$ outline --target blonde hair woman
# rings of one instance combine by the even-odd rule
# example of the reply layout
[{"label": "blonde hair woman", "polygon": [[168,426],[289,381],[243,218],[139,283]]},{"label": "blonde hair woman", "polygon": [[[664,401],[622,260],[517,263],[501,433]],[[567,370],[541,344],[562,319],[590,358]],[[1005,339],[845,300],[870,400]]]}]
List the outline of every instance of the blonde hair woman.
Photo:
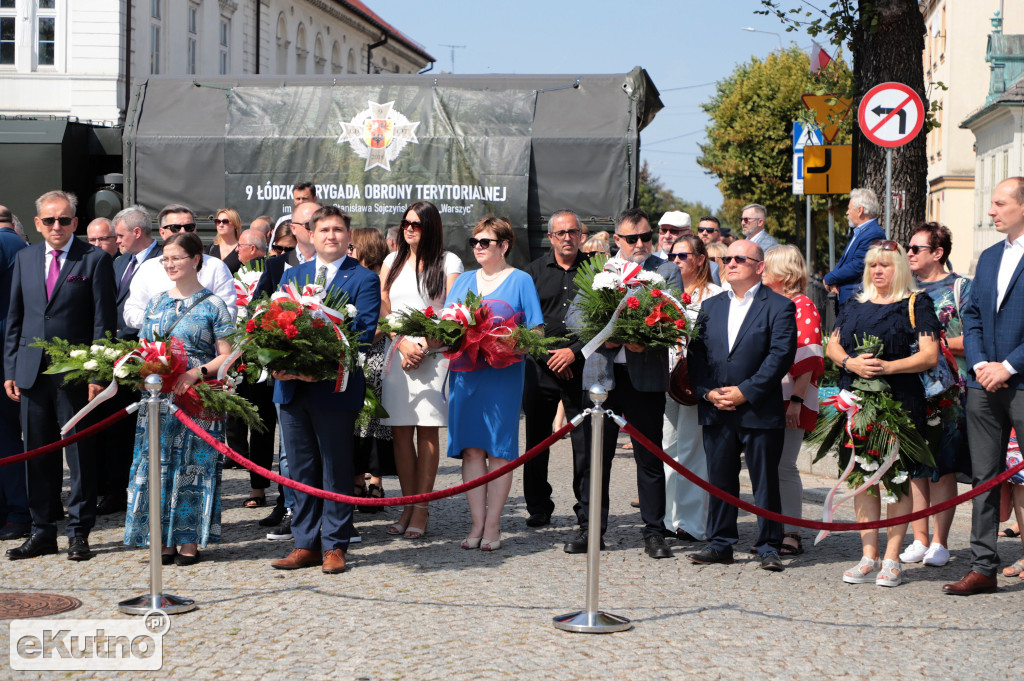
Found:
[{"label": "blonde hair woman", "polygon": [[[904,249],[894,241],[881,241],[872,245],[866,253],[862,292],[849,300],[841,307],[827,347],[827,356],[840,367],[840,389],[849,389],[855,376],[871,379],[883,376],[889,385],[893,399],[900,401],[905,412],[919,431],[925,427],[925,394],[918,373],[935,366],[940,355],[936,338],[941,328],[928,295],[915,289]],[[881,586],[897,586],[903,581],[902,566],[899,557],[906,531],[905,525],[888,528],[884,560],[879,559],[879,530],[861,530],[863,557],[859,563],[844,573],[843,581],[849,583],[867,583],[872,581]],[[878,520],[881,514],[879,491],[875,485],[873,496],[864,491],[854,498],[858,522]],[[860,339],[869,334],[878,338],[884,343],[884,356],[876,357],[869,353],[857,355],[855,335]],[[903,515],[911,511],[911,497],[905,495],[888,505],[888,516]],[[910,297],[916,293],[913,305],[915,324],[910,319]],[[915,352],[911,347],[917,340],[920,348]]]},{"label": "blonde hair woman", "polygon": [[238,257],[237,250],[241,228],[241,217],[236,210],[229,208],[222,208],[217,211],[214,221],[217,233],[213,243],[205,251],[208,255],[222,260],[233,275],[241,266],[241,262]]},{"label": "blonde hair woman", "polygon": [[[804,293],[809,279],[804,258],[795,245],[782,245],[765,252],[765,267],[762,277],[763,283],[776,292],[792,300],[796,307],[797,351],[793,365],[782,381],[783,398],[786,402],[786,431],[779,467],[779,482],[782,514],[801,518],[803,489],[799,471],[796,464],[804,434],[815,428],[818,411],[818,380],[824,372],[824,361],[820,315],[814,304]],[[804,552],[798,526],[785,525],[780,555],[798,555]]]}]

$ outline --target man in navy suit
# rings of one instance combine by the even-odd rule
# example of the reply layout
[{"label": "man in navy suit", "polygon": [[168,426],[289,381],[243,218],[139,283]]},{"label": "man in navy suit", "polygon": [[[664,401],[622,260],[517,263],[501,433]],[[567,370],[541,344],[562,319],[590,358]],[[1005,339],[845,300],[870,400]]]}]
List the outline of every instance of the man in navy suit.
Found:
[{"label": "man in navy suit", "polygon": [[[962,311],[966,363],[969,369],[967,397],[967,433],[971,456],[973,483],[975,487],[1005,471],[1006,450],[1011,427],[1024,434],[1024,299],[1020,286],[1024,288],[1024,176],[1007,178],[994,189],[989,212],[997,231],[1006,235],[1006,239],[985,250],[979,258],[976,272],[985,274],[975,278],[968,303]],[[1000,489],[996,488],[974,498],[971,540],[972,556],[971,571],[958,582],[944,585],[943,591],[956,596],[992,592],[997,589],[996,571],[1000,563],[997,548],[997,527],[999,519]]]},{"label": "man in navy suit", "polygon": [[[785,417],[781,381],[791,367],[796,351],[797,334],[794,303],[760,283],[765,264],[762,248],[747,240],[735,241],[722,259],[726,279],[732,289],[704,301],[698,322],[701,330],[689,347],[689,373],[694,392],[700,397],[699,410],[710,483],[734,495],[739,495],[740,453],[744,452],[757,506],[780,513],[778,469],[784,439]],[[733,545],[738,541],[737,508],[711,495],[707,528],[708,546],[689,558],[698,564],[733,563]],[[754,544],[764,569],[780,571],[784,568],[778,553],[782,540],[782,524],[758,518],[759,535]]]},{"label": "man in navy suit", "polygon": [[[277,371],[274,399],[281,407],[280,423],[289,458],[289,468],[295,480],[318,488],[341,493],[351,493],[353,474],[354,419],[364,403],[365,381],[361,370],[356,369],[351,374],[344,392],[334,392],[335,380],[314,382],[308,377]],[[347,293],[349,303],[356,307],[358,313],[351,323],[367,346],[371,343],[379,316],[381,302],[379,277],[346,255],[351,238],[350,217],[333,205],[319,208],[308,220],[316,253],[315,258],[286,272],[281,284],[322,283],[328,290]],[[291,529],[296,548],[285,558],[271,562],[274,568],[291,570],[322,564],[322,572],[329,574],[344,572],[346,565],[346,554],[352,531],[352,505],[333,502],[297,492]]]},{"label": "man in navy suit", "polygon": [[865,254],[874,241],[885,238],[885,233],[876,221],[879,214],[879,203],[874,191],[864,188],[856,188],[851,191],[848,209],[846,213],[852,233],[850,240],[840,259],[833,270],[826,274],[823,280],[830,292],[838,294],[838,304],[842,305],[857,291],[861,284],[863,275]]},{"label": "man in navy suit", "polygon": [[[37,199],[35,225],[45,240],[20,251],[15,262],[4,348],[5,388],[9,398],[20,403],[22,427],[27,451],[60,440],[60,427],[104,387],[99,385],[65,385],[63,376],[44,374],[49,362],[42,349],[29,346],[37,339],[62,338],[73,344],[86,344],[116,330],[115,288],[111,260],[107,254],[74,238],[76,198],[73,194],[51,190]],[[64,472],[60,450],[27,461],[28,502],[32,518],[32,533],[24,544],[7,552],[12,560],[57,553],[57,527],[54,519],[63,514],[58,505]],[[93,446],[88,439],[65,448],[71,480],[71,493],[68,505],[69,560],[87,560],[92,556],[87,539],[95,520],[96,491]]]},{"label": "man in navy suit", "polygon": [[[607,342],[585,361],[583,375],[583,387],[585,391],[598,382],[609,392],[604,408],[624,415],[625,419],[659,447],[662,441],[662,423],[669,380],[667,348],[649,349],[641,345]],[[634,440],[633,451],[637,467],[637,481],[645,552],[652,558],[669,558],[673,555],[664,540],[665,491],[663,465],[656,456]],[[683,287],[678,267],[672,262],[667,263],[651,253],[653,231],[646,213],[639,209],[630,209],[617,216],[614,238],[618,251],[616,258],[629,263],[641,264],[644,270],[656,272],[666,279],[666,287],[680,291]],[[589,418],[584,423],[585,448],[574,454],[574,491],[578,500],[574,508],[581,527],[575,538],[563,545],[566,553],[586,553],[590,508],[590,457],[591,427]],[[609,480],[619,429],[612,419],[605,418],[603,434],[603,478],[601,528],[603,534],[607,528],[609,497]],[[588,392],[584,397],[584,404],[590,404]]]}]

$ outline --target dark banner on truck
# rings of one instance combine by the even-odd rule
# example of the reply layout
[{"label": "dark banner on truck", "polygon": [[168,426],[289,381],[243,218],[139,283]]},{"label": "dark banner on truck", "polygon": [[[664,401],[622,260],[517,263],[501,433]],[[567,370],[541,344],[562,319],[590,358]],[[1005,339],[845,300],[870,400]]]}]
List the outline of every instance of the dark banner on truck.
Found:
[{"label": "dark banner on truck", "polygon": [[375,86],[353,87],[233,88],[229,96],[224,151],[226,205],[236,206],[245,217],[288,214],[292,208],[292,186],[301,181],[313,182],[321,203],[336,205],[352,216],[354,227],[368,226],[383,229],[398,225],[407,206],[419,200],[435,203],[444,222],[446,247],[472,262],[465,242],[477,220],[489,214],[508,217],[517,233],[517,251],[526,249],[527,203],[532,128],[536,93],[528,90],[487,91],[425,86]]}]

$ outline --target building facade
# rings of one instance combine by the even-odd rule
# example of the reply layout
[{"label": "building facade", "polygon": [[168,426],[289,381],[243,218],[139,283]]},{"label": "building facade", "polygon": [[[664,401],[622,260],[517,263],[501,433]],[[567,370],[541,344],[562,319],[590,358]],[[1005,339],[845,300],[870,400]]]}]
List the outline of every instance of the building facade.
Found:
[{"label": "building facade", "polygon": [[991,19],[1002,7],[1005,14],[1004,24],[1012,32],[1024,32],[1024,3],[995,0],[924,0],[921,4],[927,30],[923,59],[928,98],[940,105],[935,117],[940,124],[927,135],[928,178],[929,186],[926,218],[946,225],[952,232],[954,245],[951,260],[955,270],[965,273],[973,266],[976,240],[984,241],[989,237],[976,231],[987,219],[983,213],[979,216],[975,194],[976,157],[973,134],[959,124],[979,107],[989,93],[989,80],[978,75],[988,73],[986,46],[991,28]]},{"label": "building facade", "polygon": [[68,116],[111,124],[123,121],[130,83],[155,75],[194,76],[232,74],[316,75],[367,73],[415,73],[432,66],[434,58],[423,48],[382,19],[360,0],[74,0],[0,0],[0,115]]}]

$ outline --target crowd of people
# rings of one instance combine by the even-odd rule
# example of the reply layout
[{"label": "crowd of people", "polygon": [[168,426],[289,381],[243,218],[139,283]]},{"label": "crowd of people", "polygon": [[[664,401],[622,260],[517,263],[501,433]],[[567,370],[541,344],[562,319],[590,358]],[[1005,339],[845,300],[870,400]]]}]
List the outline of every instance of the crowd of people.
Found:
[{"label": "crowd of people", "polygon": [[[240,270],[262,272],[255,295],[271,294],[287,282],[313,282],[345,295],[357,311],[351,323],[366,351],[365,369],[351,374],[344,390],[311,376],[275,371],[267,382],[240,386],[269,430],[265,435],[232,421],[199,421],[204,429],[262,467],[271,468],[276,448],[281,475],[314,487],[359,497],[382,498],[384,476],[397,474],[401,496],[432,492],[440,458],[440,429],[447,428],[447,457],[459,460],[468,483],[508,463],[550,436],[559,420],[575,418],[588,404],[585,389],[599,383],[609,392],[605,405],[681,464],[726,492],[738,495],[744,461],[758,507],[799,519],[803,492],[796,461],[806,433],[815,429],[826,358],[836,365],[839,390],[881,376],[916,430],[926,433],[935,465],[912,467],[908,495],[886,499],[888,515],[900,515],[948,500],[957,494],[956,475],[970,471],[977,486],[1019,459],[1010,430],[1024,426],[1019,370],[1024,369],[1024,298],[1013,291],[1024,265],[1024,178],[1010,178],[996,186],[989,215],[1007,239],[982,253],[974,282],[950,271],[951,232],[935,222],[919,223],[906,245],[885,239],[874,192],[855,188],[848,207],[850,242],[824,283],[837,297],[836,326],[826,330],[808,293],[807,265],[797,247],[779,244],[767,231],[767,209],[754,203],[741,209],[741,239],[714,217],[667,211],[654,227],[644,210],[630,209],[616,217],[614,231],[593,233],[568,209],[548,218],[549,251],[520,270],[507,262],[517,234],[506,218],[482,218],[468,241],[476,263],[465,263],[445,247],[441,214],[424,200],[407,206],[399,225],[387,231],[355,227],[340,208],[319,204],[312,183],[296,184],[292,213],[278,221],[261,215],[244,230],[239,212],[227,207],[215,212],[216,240],[204,248],[191,208],[169,204],[156,216],[159,244],[148,211],[136,205],[87,225],[88,243],[76,238],[76,197],[63,191],[49,191],[37,200],[35,224],[44,241],[30,246],[15,230],[11,212],[0,205],[0,304],[6,398],[0,407],[0,457],[55,442],[63,424],[102,388],[62,384],[33,339],[59,338],[82,344],[110,333],[124,339],[180,338],[189,367],[165,392],[179,394],[215,373],[229,356],[238,307],[233,275]],[[576,274],[594,253],[659,274],[680,297],[697,336],[670,349],[607,341],[587,357],[573,330],[578,324]],[[66,526],[71,561],[92,558],[88,537],[98,514],[125,513],[125,545],[148,545],[148,420],[143,406],[136,420],[115,424],[103,440],[86,439],[65,449],[71,483]],[[543,362],[529,356],[507,367],[453,372],[435,340],[383,333],[377,321],[393,312],[462,303],[471,292],[509,308],[524,325],[558,339]],[[695,564],[734,563],[738,509],[684,479],[633,438],[641,537],[646,555],[659,560],[675,555],[667,540],[705,545],[687,557]],[[161,489],[164,564],[191,565],[201,560],[200,549],[219,540],[223,456],[172,418],[162,420]],[[294,549],[270,565],[282,571],[316,566],[329,575],[345,571],[349,544],[361,540],[352,520],[355,507],[280,487],[272,513],[260,520],[270,539],[293,539]],[[0,476],[0,540],[26,540],[6,552],[12,561],[58,553],[63,456],[58,451],[5,468]],[[913,542],[905,547],[906,525],[890,527],[883,550],[877,530],[862,530],[863,557],[841,580],[892,587],[902,583],[904,563],[943,565],[949,560],[948,536],[955,508],[912,523]],[[586,553],[589,522],[608,525],[609,481],[620,428],[605,418],[601,518],[590,516],[590,419],[570,432],[577,531],[564,544],[565,553]],[[971,573],[944,591],[969,595],[996,589],[999,488],[974,500]],[[500,550],[502,518],[513,480],[510,473],[466,492],[470,512],[461,549]],[[804,553],[800,526],[760,518],[751,550],[762,569],[782,572],[785,558]],[[549,526],[555,509],[547,450],[523,468],[523,492],[530,528]],[[954,401],[927,396],[920,375],[939,363],[950,352],[967,387]],[[430,505],[414,502],[403,509],[386,534],[415,541],[429,534]],[[883,500],[875,488],[854,497],[858,521],[878,520]],[[676,365],[683,367],[696,400],[677,402],[668,392]],[[266,507],[270,481],[254,472],[246,508]],[[388,414],[356,425],[368,385]],[[882,340],[885,356],[856,351],[867,335]],[[1012,499],[1021,522],[1024,478],[1016,477]],[[121,395],[97,412],[109,415],[137,397]],[[1024,577],[1024,558],[1003,572]],[[519,413],[525,416],[526,443],[519,443]]]}]

